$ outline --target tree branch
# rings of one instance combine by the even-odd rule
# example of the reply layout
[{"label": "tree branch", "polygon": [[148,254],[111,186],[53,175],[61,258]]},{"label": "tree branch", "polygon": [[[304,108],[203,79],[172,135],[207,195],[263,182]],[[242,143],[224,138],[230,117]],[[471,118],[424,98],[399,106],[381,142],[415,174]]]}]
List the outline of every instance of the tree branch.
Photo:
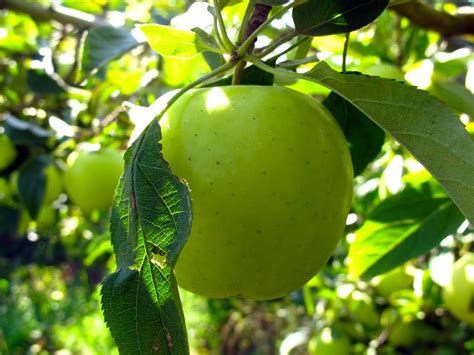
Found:
[{"label": "tree branch", "polygon": [[464,34],[474,34],[474,14],[467,14],[453,15],[443,12],[438,11],[423,3],[415,1],[407,2],[391,6],[389,7],[399,15],[407,18],[415,25],[437,32],[446,37]]},{"label": "tree branch", "polygon": [[90,14],[76,10],[61,6],[52,6],[47,8],[32,2],[20,0],[0,0],[0,9],[7,9],[28,14],[37,21],[47,21],[54,20],[64,25],[69,24],[73,25],[79,29],[89,29],[93,27],[102,26],[106,25],[111,26],[111,24],[100,18]]}]

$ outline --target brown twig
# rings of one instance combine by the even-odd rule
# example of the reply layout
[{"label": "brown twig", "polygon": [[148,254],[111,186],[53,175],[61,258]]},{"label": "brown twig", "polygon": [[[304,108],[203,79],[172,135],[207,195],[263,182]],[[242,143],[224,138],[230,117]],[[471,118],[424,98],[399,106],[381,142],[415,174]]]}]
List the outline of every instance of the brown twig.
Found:
[{"label": "brown twig", "polygon": [[452,15],[445,12],[438,11],[423,3],[415,1],[411,1],[409,2],[393,5],[389,8],[399,15],[408,18],[413,24],[429,30],[437,32],[446,37],[465,34],[474,34],[474,14],[466,14]]},{"label": "brown twig", "polygon": [[88,29],[94,27],[107,25],[111,27],[111,24],[100,18],[90,14],[76,10],[61,6],[52,6],[48,8],[30,1],[16,0],[0,0],[0,9],[7,9],[28,14],[37,21],[47,21],[54,20],[62,24],[70,24],[80,29]]}]

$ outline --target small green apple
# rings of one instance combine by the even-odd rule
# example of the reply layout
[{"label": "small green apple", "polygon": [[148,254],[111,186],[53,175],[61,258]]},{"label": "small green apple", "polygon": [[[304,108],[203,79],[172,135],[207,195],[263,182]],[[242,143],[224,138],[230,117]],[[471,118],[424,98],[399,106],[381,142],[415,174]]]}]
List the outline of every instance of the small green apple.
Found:
[{"label": "small green apple", "polygon": [[7,205],[11,203],[12,201],[12,193],[9,182],[5,179],[4,178],[0,178],[0,205]]},{"label": "small green apple", "polygon": [[337,331],[332,328],[327,327],[322,329],[319,333],[312,337],[308,345],[309,349],[309,353],[312,355],[341,355],[350,354],[351,350],[350,343],[349,339],[343,334]]},{"label": "small green apple", "polygon": [[417,341],[418,337],[419,330],[415,321],[411,321],[401,320],[393,325],[388,337],[388,341],[392,346],[408,347],[412,345]]},{"label": "small green apple", "polygon": [[450,280],[443,290],[443,298],[447,309],[458,318],[467,322],[474,326],[474,253],[470,253],[465,255],[455,262]]},{"label": "small green apple", "polygon": [[373,64],[361,70],[364,74],[366,74],[374,76],[378,76],[384,78],[393,79],[401,81],[404,81],[404,73],[399,68],[392,64],[386,63],[380,63],[378,64]]},{"label": "small green apple", "polygon": [[352,292],[348,300],[348,307],[355,320],[359,322],[365,326],[369,328],[376,328],[379,324],[379,315],[376,309],[371,297],[366,293],[357,290]]},{"label": "small green apple", "polygon": [[405,289],[411,288],[413,284],[413,276],[408,273],[404,267],[399,267],[379,276],[375,277],[372,281],[376,291],[383,297],[387,299],[395,292]]},{"label": "small green apple", "polygon": [[36,229],[39,231],[43,231],[52,227],[53,226],[56,219],[56,211],[53,207],[49,205],[44,205],[46,206],[42,206],[35,221],[36,223]]},{"label": "small green apple", "polygon": [[255,299],[270,299],[283,296],[303,285],[323,267],[341,239],[352,196],[352,164],[345,139],[336,121],[320,103],[312,98],[287,88],[275,86],[225,86],[187,91],[168,111],[161,121],[163,154],[175,174],[188,182],[193,206],[193,220],[190,236],[179,257],[175,269],[178,284],[191,291],[208,297],[219,298],[238,296]]},{"label": "small green apple", "polygon": [[0,171],[4,170],[11,165],[16,158],[17,154],[15,147],[11,141],[5,133],[0,133]]},{"label": "small green apple", "polygon": [[58,198],[58,197],[62,191],[63,185],[62,176],[59,170],[52,164],[50,164],[45,168],[44,172],[46,176],[46,185],[45,192],[43,200],[43,204],[49,204]]},{"label": "small green apple", "polygon": [[119,151],[108,149],[102,149],[97,151],[88,151],[82,150],[71,153],[67,160],[68,166],[64,174],[66,191],[73,203],[80,207],[83,211],[87,213],[94,209],[107,209],[111,207],[116,185],[123,170],[123,162],[122,155]]}]

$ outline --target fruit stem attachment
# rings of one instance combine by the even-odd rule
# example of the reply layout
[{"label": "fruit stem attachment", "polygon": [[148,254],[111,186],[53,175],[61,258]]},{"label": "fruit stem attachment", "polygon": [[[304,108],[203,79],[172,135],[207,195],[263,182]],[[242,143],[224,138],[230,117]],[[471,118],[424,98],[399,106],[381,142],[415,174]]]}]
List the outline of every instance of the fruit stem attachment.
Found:
[{"label": "fruit stem attachment", "polygon": [[[255,1],[250,1],[245,14],[243,23],[239,33],[239,41],[239,46],[233,54],[234,58],[239,61],[235,68],[232,80],[232,85],[238,85],[240,82],[242,74],[246,64],[242,57],[246,53],[251,52],[259,32],[258,30],[265,22],[273,6],[263,4],[255,3]],[[241,39],[244,43],[240,43]]]},{"label": "fruit stem attachment", "polygon": [[300,1],[294,1],[278,10],[271,16],[267,18],[268,15],[272,7],[268,5],[256,4],[255,9],[246,32],[246,38],[244,42],[237,48],[237,55],[241,56],[246,53],[250,53],[257,38],[257,37],[265,28],[269,26],[271,22],[279,17],[290,9],[300,4]]}]

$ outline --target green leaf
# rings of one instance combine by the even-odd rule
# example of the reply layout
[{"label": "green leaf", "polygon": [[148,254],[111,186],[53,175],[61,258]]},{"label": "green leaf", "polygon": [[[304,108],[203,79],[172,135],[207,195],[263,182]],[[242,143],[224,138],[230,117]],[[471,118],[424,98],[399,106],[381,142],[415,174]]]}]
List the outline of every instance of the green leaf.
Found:
[{"label": "green leaf", "polygon": [[119,270],[105,279],[102,289],[102,304],[106,322],[121,353],[160,354],[189,354],[185,325],[173,270],[178,255],[187,240],[191,225],[191,204],[187,186],[172,174],[161,153],[161,130],[155,119],[128,150],[125,157],[125,170],[116,191],[111,219],[111,228],[112,242]]},{"label": "green leaf", "polygon": [[111,61],[121,56],[136,47],[139,43],[131,33],[130,31],[125,29],[107,26],[102,26],[93,28],[88,32],[83,45],[81,67],[82,77],[84,78],[93,73]]},{"label": "green leaf", "polygon": [[295,24],[295,28],[298,33],[314,36],[322,36],[332,34],[351,32],[365,26],[376,19],[384,10],[388,4],[389,0],[311,0],[294,8],[293,13],[293,19]]},{"label": "green leaf", "polygon": [[289,0],[258,0],[257,3],[264,4],[272,6],[283,5],[289,2]]},{"label": "green leaf", "polygon": [[361,174],[369,163],[379,154],[384,143],[385,137],[385,132],[372,121],[363,113],[345,99],[333,92],[323,101],[324,106],[328,109],[338,122],[348,142],[354,170],[354,176]]},{"label": "green leaf", "polygon": [[317,82],[329,88],[350,102],[396,139],[401,144],[410,151],[441,184],[470,222],[474,224],[474,143],[454,112],[441,102],[427,93],[403,83],[387,79],[354,74],[343,74],[333,70],[326,63],[320,62],[311,71],[299,77]]},{"label": "green leaf", "polygon": [[204,35],[205,32],[201,30],[189,31],[181,30],[168,26],[154,24],[140,25],[139,28],[145,35],[152,49],[164,57],[174,57],[184,59],[192,58],[202,51],[220,52],[220,51],[209,38],[209,34]]},{"label": "green leaf", "polygon": [[66,91],[62,83],[60,83],[49,75],[42,71],[36,70],[28,70],[26,74],[27,74],[27,83],[29,88],[34,92],[38,94],[54,94],[58,95],[66,92]]},{"label": "green leaf", "polygon": [[29,159],[19,171],[18,182],[18,191],[21,199],[25,205],[32,219],[36,218],[42,205],[46,188],[46,177],[44,170],[49,162],[47,156],[40,156]]},{"label": "green leaf", "polygon": [[431,189],[416,190],[412,188],[406,188],[402,193],[388,198],[376,206],[363,225],[356,233],[356,238],[349,251],[349,272],[355,277],[371,278],[379,274],[384,273],[402,264],[411,259],[424,255],[439,244],[448,235],[455,233],[465,218],[455,205],[445,196],[433,193]]},{"label": "green leaf", "polygon": [[20,211],[12,207],[4,205],[0,205],[0,237],[7,235],[16,235],[19,221],[20,219]]},{"label": "green leaf", "polygon": [[9,138],[17,145],[38,146],[42,146],[46,145],[48,139],[51,135],[50,132],[35,124],[34,123],[21,120],[16,117],[11,115],[7,115],[5,126],[5,130]]}]

